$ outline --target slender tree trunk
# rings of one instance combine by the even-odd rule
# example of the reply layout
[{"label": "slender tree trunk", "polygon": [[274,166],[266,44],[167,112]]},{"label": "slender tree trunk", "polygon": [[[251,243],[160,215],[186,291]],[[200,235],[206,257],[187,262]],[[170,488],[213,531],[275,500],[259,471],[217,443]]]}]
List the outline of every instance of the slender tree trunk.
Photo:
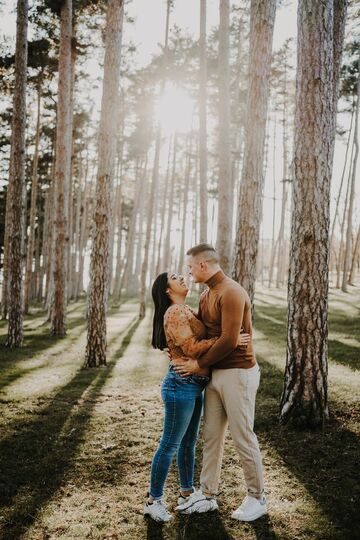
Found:
[{"label": "slender tree trunk", "polygon": [[66,333],[66,298],[68,227],[68,197],[71,155],[71,146],[70,142],[72,137],[71,128],[71,91],[72,81],[71,60],[72,52],[71,48],[72,40],[72,0],[65,0],[61,8],[60,21],[61,30],[59,60],[59,82],[57,118],[56,153],[55,176],[55,205],[56,223],[55,232],[54,287],[54,296],[51,316],[52,334],[62,336]]},{"label": "slender tree trunk", "polygon": [[42,85],[40,81],[37,90],[37,117],[35,139],[35,148],[33,160],[32,176],[31,199],[29,233],[27,251],[26,265],[24,287],[24,313],[27,314],[29,309],[29,305],[30,289],[32,273],[35,229],[35,223],[37,207],[38,160],[39,152],[41,104],[41,99]]},{"label": "slender tree trunk", "polygon": [[[184,198],[182,215],[181,224],[181,242],[179,258],[178,269],[179,273],[185,272],[184,271],[185,240],[186,224],[189,191],[190,185],[191,168],[192,160],[192,132],[189,136],[188,153],[186,163],[185,177],[184,194]],[[195,179],[195,186],[196,184],[196,177]]]},{"label": "slender tree trunk", "polygon": [[129,279],[132,272],[133,266],[135,237],[136,227],[136,222],[139,206],[141,187],[141,173],[142,175],[141,166],[136,165],[136,170],[135,189],[134,204],[131,216],[129,227],[128,236],[126,245],[125,258],[124,270],[121,277],[116,297],[120,299],[121,292],[124,288],[127,289],[129,284],[130,279]]},{"label": "slender tree trunk", "polygon": [[155,275],[159,274],[162,263],[161,254],[161,250],[163,246],[163,234],[165,226],[166,210],[166,205],[165,203],[168,199],[168,193],[170,174],[170,161],[171,155],[172,141],[170,137],[169,145],[168,158],[166,176],[165,180],[164,193],[164,204],[162,205],[160,231],[157,248],[157,262],[155,271]]},{"label": "slender tree trunk", "polygon": [[43,290],[44,292],[44,280],[46,264],[47,256],[47,242],[49,231],[48,229],[49,215],[50,210],[49,205],[49,188],[44,195],[45,202],[44,203],[44,213],[42,233],[42,262],[40,270],[39,283],[39,295],[38,302],[43,301],[44,297]]},{"label": "slender tree trunk", "polygon": [[352,171],[350,187],[349,202],[349,206],[347,220],[347,228],[345,248],[342,284],[342,292],[348,292],[347,287],[349,277],[348,274],[350,259],[353,218],[353,210],[355,194],[355,185],[357,164],[359,153],[358,130],[360,95],[360,57],[359,55],[358,67],[357,96],[354,132],[354,156],[352,164]]},{"label": "slender tree trunk", "polygon": [[353,249],[351,265],[349,275],[349,279],[348,284],[350,285],[354,285],[355,269],[358,256],[360,248],[360,227],[359,225],[358,229],[355,242],[354,245],[354,249]]},{"label": "slender tree trunk", "polygon": [[273,33],[276,5],[276,0],[251,0],[250,36],[249,80],[247,103],[247,112],[244,157],[241,180],[238,225],[236,240],[234,267],[234,278],[246,288],[253,304],[256,274],[256,262],[258,249],[262,202],[263,182],[263,165],[270,69]]},{"label": "slender tree trunk", "polygon": [[272,157],[273,165],[273,193],[272,224],[272,237],[271,250],[269,272],[269,279],[268,286],[271,288],[274,269],[275,258],[277,243],[275,240],[275,228],[276,206],[276,129],[277,125],[276,118],[276,104],[274,108],[273,137],[273,153]]},{"label": "slender tree trunk", "polygon": [[207,88],[207,65],[206,42],[206,0],[200,0],[200,43],[199,41],[200,57],[199,98],[199,151],[200,173],[200,242],[207,242],[207,228],[208,212],[207,205],[208,201],[207,192]]},{"label": "slender tree trunk", "polygon": [[355,108],[353,103],[351,115],[351,118],[349,131],[346,148],[344,163],[340,184],[338,194],[336,200],[336,206],[333,220],[331,228],[330,241],[330,247],[332,250],[333,241],[334,237],[334,233],[336,222],[336,218],[338,217],[339,207],[343,186],[345,175],[348,159],[348,153],[349,151],[352,132],[353,121],[354,117]]},{"label": "slender tree trunk", "polygon": [[173,209],[174,203],[175,179],[176,168],[177,150],[177,137],[176,132],[174,136],[173,147],[173,154],[172,171],[170,181],[170,189],[168,211],[168,215],[166,232],[164,248],[164,263],[163,265],[165,269],[169,269],[171,264],[170,242],[171,238],[172,219],[173,217],[174,207]]},{"label": "slender tree trunk", "polygon": [[25,144],[27,57],[28,0],[18,0],[17,7],[15,66],[15,83],[13,107],[10,165],[10,170],[6,210],[7,217],[6,222],[8,230],[7,256],[8,272],[8,303],[9,309],[8,330],[6,346],[12,348],[21,346],[23,338],[22,285],[22,251],[24,232],[23,212],[25,177]]},{"label": "slender tree trunk", "polygon": [[231,158],[230,141],[230,80],[229,57],[230,44],[229,25],[229,0],[220,0],[219,56],[218,66],[219,78],[219,173],[218,196],[218,215],[217,238],[217,246],[220,258],[220,265],[227,274],[230,270],[230,266],[232,231],[232,210],[233,206],[232,199]]},{"label": "slender tree trunk", "polygon": [[77,299],[79,295],[84,289],[83,282],[84,261],[85,255],[86,246],[88,238],[89,224],[89,207],[90,203],[89,198],[90,186],[90,182],[88,178],[89,159],[87,154],[84,178],[84,192],[82,198],[81,220],[80,227],[79,252],[79,264],[77,278],[76,283],[75,298]]},{"label": "slender tree trunk", "polygon": [[154,162],[150,195],[148,206],[148,212],[146,226],[146,233],[144,247],[144,254],[141,271],[140,280],[140,287],[139,296],[140,304],[139,317],[140,319],[145,317],[146,305],[146,276],[148,268],[149,253],[151,238],[152,225],[154,216],[155,204],[155,197],[158,189],[159,169],[161,138],[161,128],[159,124],[157,130],[155,148]]},{"label": "slender tree trunk", "polygon": [[280,408],[280,422],[285,423],[291,419],[294,424],[305,426],[320,426],[328,416],[327,384],[328,286],[329,239],[329,203],[335,132],[334,126],[336,114],[334,94],[338,90],[333,86],[334,76],[333,47],[334,27],[341,22],[333,19],[333,0],[315,3],[310,0],[300,0],[298,10],[298,56],[295,127],[294,185],[288,292],[288,327],[287,354],[284,385]]},{"label": "slender tree trunk", "polygon": [[114,105],[117,101],[119,82],[123,0],[109,0],[107,7],[105,41],[104,75],[99,136],[99,158],[96,191],[96,203],[94,217],[93,242],[91,255],[88,315],[87,342],[85,356],[85,367],[94,367],[106,365],[106,313],[109,282],[109,238],[112,206],[111,199],[113,184],[116,132],[117,124],[114,112]]},{"label": "slender tree trunk", "polygon": [[342,220],[340,226],[340,236],[339,253],[338,260],[337,275],[336,288],[340,289],[341,275],[341,271],[343,267],[344,253],[344,239],[346,219],[346,213],[347,215],[349,197],[352,173],[352,167],[353,159],[354,145],[352,145],[352,149],[350,159],[350,167],[347,184],[345,199]]}]

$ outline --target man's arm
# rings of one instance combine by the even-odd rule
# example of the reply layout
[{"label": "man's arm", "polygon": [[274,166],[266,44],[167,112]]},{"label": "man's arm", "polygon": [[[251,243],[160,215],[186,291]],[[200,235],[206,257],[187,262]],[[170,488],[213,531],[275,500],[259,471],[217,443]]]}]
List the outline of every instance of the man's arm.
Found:
[{"label": "man's arm", "polygon": [[245,299],[241,293],[231,289],[224,292],[221,299],[221,334],[219,338],[209,351],[202,356],[197,361],[200,367],[209,367],[218,362],[227,356],[237,347],[244,314],[245,304]]}]

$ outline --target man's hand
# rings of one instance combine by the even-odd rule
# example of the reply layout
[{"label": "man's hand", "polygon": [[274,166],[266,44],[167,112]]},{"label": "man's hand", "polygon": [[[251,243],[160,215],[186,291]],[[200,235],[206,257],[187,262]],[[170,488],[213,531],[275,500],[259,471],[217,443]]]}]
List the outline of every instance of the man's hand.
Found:
[{"label": "man's hand", "polygon": [[174,365],[174,371],[180,375],[184,377],[191,375],[201,375],[203,371],[198,364],[196,360],[184,357],[180,358],[182,359],[177,359]]}]

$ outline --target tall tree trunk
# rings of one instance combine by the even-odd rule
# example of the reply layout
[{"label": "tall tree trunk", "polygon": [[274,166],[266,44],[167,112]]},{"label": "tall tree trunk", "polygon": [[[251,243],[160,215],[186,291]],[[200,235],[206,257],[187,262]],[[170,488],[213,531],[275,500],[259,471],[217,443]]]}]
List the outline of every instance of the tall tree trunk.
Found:
[{"label": "tall tree trunk", "polygon": [[230,79],[229,56],[230,45],[229,24],[229,0],[220,0],[219,55],[218,63],[219,83],[219,171],[218,196],[218,215],[217,238],[217,246],[220,258],[220,265],[227,274],[230,270],[231,245],[232,235],[232,210],[233,208],[230,139]]},{"label": "tall tree trunk", "polygon": [[147,170],[148,162],[148,152],[146,152],[142,184],[144,188],[140,190],[140,195],[139,208],[137,222],[137,230],[136,234],[137,238],[136,242],[135,265],[135,269],[131,281],[129,285],[129,292],[132,296],[135,292],[139,293],[139,287],[140,281],[139,277],[141,272],[142,255],[143,239],[143,226],[145,219],[144,213],[144,209],[145,197],[147,196],[146,183],[147,176],[148,172]]},{"label": "tall tree trunk", "polygon": [[172,222],[173,214],[175,183],[176,164],[177,154],[177,135],[175,132],[173,143],[173,154],[172,171],[170,181],[170,190],[168,208],[168,215],[164,248],[164,252],[163,265],[164,269],[170,269],[171,261],[170,245]]},{"label": "tall tree trunk", "polygon": [[315,426],[321,425],[328,416],[327,383],[328,324],[327,320],[328,304],[329,220],[330,185],[332,168],[335,133],[334,127],[336,114],[334,94],[338,90],[333,84],[334,80],[333,43],[336,25],[343,23],[333,18],[333,0],[315,3],[310,0],[300,0],[298,10],[298,50],[295,128],[294,184],[288,292],[288,326],[287,353],[284,386],[280,408],[280,421],[284,423],[290,420],[296,425]]},{"label": "tall tree trunk", "polygon": [[71,142],[72,137],[71,126],[71,121],[72,53],[72,0],[65,0],[61,8],[60,21],[60,32],[59,75],[57,117],[56,150],[55,177],[55,218],[56,222],[55,229],[54,293],[51,317],[52,334],[62,336],[66,334],[66,305],[67,299],[66,295],[68,230],[68,196],[71,159]]},{"label": "tall tree trunk", "polygon": [[154,219],[155,201],[155,197],[158,189],[159,169],[161,138],[161,128],[159,124],[157,131],[155,145],[155,150],[150,197],[148,203],[148,211],[146,225],[146,231],[144,247],[144,255],[141,269],[139,299],[140,303],[139,316],[140,319],[145,317],[146,307],[146,277],[148,268],[149,254],[151,239],[152,224]]},{"label": "tall tree trunk", "polygon": [[134,201],[134,205],[132,210],[126,246],[124,270],[121,276],[119,288],[116,292],[116,297],[120,298],[122,289],[128,289],[129,280],[133,267],[133,258],[135,243],[136,222],[139,206],[140,194],[142,186],[141,177],[142,172],[141,167],[137,163],[136,168],[135,188]]},{"label": "tall tree trunk", "polygon": [[[184,198],[182,215],[181,224],[181,241],[179,258],[178,269],[180,273],[184,272],[185,240],[186,222],[188,202],[189,191],[190,185],[191,167],[192,161],[192,131],[189,136],[188,153],[186,160],[185,178],[184,193]],[[196,185],[196,176],[194,184]]]},{"label": "tall tree trunk", "polygon": [[24,313],[27,314],[29,309],[29,303],[31,283],[35,232],[35,223],[37,207],[37,195],[38,173],[39,142],[40,138],[40,127],[42,82],[40,80],[38,84],[37,93],[37,116],[35,138],[35,147],[33,160],[32,175],[31,198],[29,233],[27,249],[26,267],[24,285]]},{"label": "tall tree trunk", "polygon": [[272,212],[272,236],[271,249],[269,271],[269,277],[268,286],[271,287],[272,283],[274,268],[275,259],[277,244],[275,241],[275,229],[276,207],[276,129],[277,125],[276,118],[276,102],[274,107],[273,138],[273,152],[272,156],[273,174],[272,172],[273,180],[273,195],[272,199],[273,203]]},{"label": "tall tree trunk", "polygon": [[21,346],[23,338],[22,285],[22,253],[24,230],[23,212],[25,177],[25,145],[26,111],[27,46],[28,12],[28,0],[18,0],[17,5],[16,40],[15,63],[15,83],[13,108],[10,165],[10,170],[6,209],[7,218],[6,223],[8,230],[7,258],[8,270],[8,331],[6,346],[12,348]]},{"label": "tall tree trunk", "polygon": [[353,211],[355,192],[355,185],[357,164],[359,153],[358,131],[360,96],[360,57],[359,55],[358,68],[357,95],[354,132],[354,156],[352,164],[352,170],[349,199],[349,206],[347,220],[347,228],[345,248],[342,284],[342,292],[348,292],[347,287],[349,277],[348,274],[350,259],[353,218]]},{"label": "tall tree trunk", "polygon": [[263,165],[270,69],[273,33],[276,5],[276,0],[251,0],[249,76],[246,115],[246,128],[244,154],[240,191],[239,212],[235,251],[233,276],[248,292],[253,305],[256,274],[256,262],[258,249],[262,202],[263,182]]},{"label": "tall tree trunk", "polygon": [[342,172],[340,184],[336,201],[336,206],[333,220],[331,228],[330,241],[330,250],[333,246],[334,233],[336,224],[336,219],[338,216],[339,208],[341,197],[343,186],[348,159],[348,154],[350,146],[352,131],[353,122],[355,110],[354,102],[353,101],[352,108],[350,126],[349,131],[346,148],[345,155],[344,164]]},{"label": "tall tree trunk", "polygon": [[206,42],[206,0],[200,0],[200,40],[199,44],[200,56],[199,96],[199,151],[200,173],[200,242],[207,242],[207,227],[208,213],[207,204],[208,200],[207,193],[207,91],[206,87],[207,83],[207,65]]},{"label": "tall tree trunk", "polygon": [[99,158],[96,191],[96,203],[94,217],[93,243],[91,252],[87,339],[85,358],[85,367],[94,367],[106,365],[106,312],[109,282],[109,231],[112,207],[111,200],[113,184],[116,133],[117,122],[114,112],[114,105],[117,101],[119,82],[123,0],[109,0],[107,7],[105,41],[104,75],[99,136]]},{"label": "tall tree trunk", "polygon": [[76,283],[75,298],[77,299],[79,295],[84,289],[83,280],[84,262],[86,245],[88,240],[89,224],[90,190],[90,181],[88,180],[89,158],[87,154],[86,161],[85,171],[84,178],[84,191],[82,199],[82,209],[80,230],[79,251],[78,258],[79,256],[79,264],[77,278]]},{"label": "tall tree trunk", "polygon": [[341,275],[341,271],[343,267],[344,253],[344,238],[345,232],[346,218],[348,207],[349,198],[351,182],[352,174],[353,155],[354,149],[354,144],[352,144],[352,149],[350,159],[350,167],[348,177],[345,199],[342,220],[340,226],[340,238],[339,251],[337,271],[337,275],[336,288],[340,289]]},{"label": "tall tree trunk", "polygon": [[170,137],[169,143],[168,158],[166,174],[164,190],[164,204],[162,205],[161,214],[160,232],[158,241],[157,250],[157,262],[154,275],[158,275],[160,271],[160,268],[162,264],[161,254],[161,250],[163,246],[163,234],[165,226],[166,210],[166,205],[165,203],[168,199],[168,193],[170,174],[170,163],[172,143],[172,139]]}]

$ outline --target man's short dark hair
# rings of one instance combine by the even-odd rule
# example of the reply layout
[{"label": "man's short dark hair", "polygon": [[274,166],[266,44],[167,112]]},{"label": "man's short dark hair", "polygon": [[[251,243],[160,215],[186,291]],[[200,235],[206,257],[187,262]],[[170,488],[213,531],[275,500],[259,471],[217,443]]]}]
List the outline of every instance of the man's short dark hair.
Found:
[{"label": "man's short dark hair", "polygon": [[191,256],[195,256],[199,254],[207,251],[211,251],[216,252],[215,248],[209,244],[205,243],[201,243],[191,248],[187,251],[186,255]]},{"label": "man's short dark hair", "polygon": [[204,254],[204,255],[208,261],[209,262],[218,263],[219,261],[219,257],[214,247],[209,244],[205,243],[201,243],[191,248],[187,251],[186,255],[194,257],[200,254]]}]

